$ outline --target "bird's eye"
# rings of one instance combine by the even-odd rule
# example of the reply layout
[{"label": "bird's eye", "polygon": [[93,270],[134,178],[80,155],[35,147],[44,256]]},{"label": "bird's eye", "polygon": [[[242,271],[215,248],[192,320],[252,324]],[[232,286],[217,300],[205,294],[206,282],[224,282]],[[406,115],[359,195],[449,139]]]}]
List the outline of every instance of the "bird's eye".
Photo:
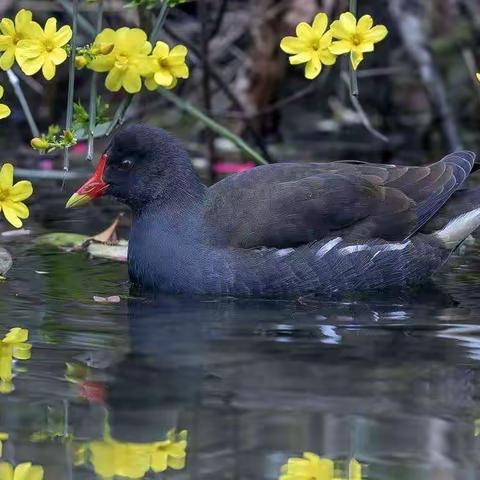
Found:
[{"label": "bird's eye", "polygon": [[133,160],[129,159],[125,159],[121,161],[119,165],[119,169],[123,171],[127,171],[131,169],[132,168],[134,164]]}]

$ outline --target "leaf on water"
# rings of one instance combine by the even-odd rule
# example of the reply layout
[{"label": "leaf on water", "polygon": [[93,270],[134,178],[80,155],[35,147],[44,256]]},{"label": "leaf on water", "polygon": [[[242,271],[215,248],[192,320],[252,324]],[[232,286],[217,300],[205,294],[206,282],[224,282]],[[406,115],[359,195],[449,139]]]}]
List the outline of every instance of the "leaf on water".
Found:
[{"label": "leaf on water", "polygon": [[84,235],[72,233],[59,232],[57,233],[51,233],[39,236],[36,240],[36,244],[46,246],[52,246],[63,249],[79,249],[90,237]]},{"label": "leaf on water", "polygon": [[111,245],[100,243],[90,243],[87,248],[88,253],[94,257],[98,257],[121,262],[127,262],[128,246],[128,242],[124,240],[120,240],[117,245]]},{"label": "leaf on water", "polygon": [[123,214],[119,214],[115,220],[107,229],[92,237],[92,240],[102,243],[117,244],[118,242],[118,237],[116,231],[120,220]]},{"label": "leaf on water", "polygon": [[0,247],[0,275],[3,277],[8,271],[12,267],[13,263],[12,257],[8,251],[2,247]]},{"label": "leaf on water", "polygon": [[120,303],[121,299],[119,296],[112,296],[106,297],[98,296],[94,296],[93,299],[95,302],[100,303],[106,304],[115,303]]}]

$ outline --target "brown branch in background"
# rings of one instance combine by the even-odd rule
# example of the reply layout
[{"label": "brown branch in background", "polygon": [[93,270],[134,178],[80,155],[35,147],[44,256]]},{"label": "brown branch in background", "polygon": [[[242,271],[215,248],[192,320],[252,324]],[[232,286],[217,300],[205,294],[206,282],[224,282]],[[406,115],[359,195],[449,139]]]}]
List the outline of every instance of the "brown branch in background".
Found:
[{"label": "brown branch in background", "polygon": [[[245,115],[245,119],[249,117],[243,105],[229,86],[223,79],[222,76],[214,66],[211,63],[209,66],[211,78],[218,86],[232,104],[236,110]],[[168,25],[164,25],[165,32],[174,40],[185,45],[188,49],[190,55],[196,58],[199,63],[201,63],[201,52],[192,42],[178,34],[177,32]],[[245,126],[247,132],[251,137],[256,146],[261,152],[265,159],[270,163],[274,163],[275,160],[268,151],[264,141],[250,123],[247,122]]]},{"label": "brown branch in background", "polygon": [[432,108],[439,121],[446,146],[450,151],[461,149],[462,145],[457,125],[447,98],[446,89],[441,77],[435,65],[428,43],[422,23],[422,19],[425,14],[425,7],[422,0],[390,0],[388,4],[392,17],[395,22],[406,51],[418,70],[420,77],[428,95]]}]

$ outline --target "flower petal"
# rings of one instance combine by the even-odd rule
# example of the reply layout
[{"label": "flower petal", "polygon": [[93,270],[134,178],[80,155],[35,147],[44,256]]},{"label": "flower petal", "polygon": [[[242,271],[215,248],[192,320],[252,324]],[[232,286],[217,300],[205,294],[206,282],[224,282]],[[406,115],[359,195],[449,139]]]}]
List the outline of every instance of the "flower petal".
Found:
[{"label": "flower petal", "polygon": [[33,75],[37,73],[42,67],[45,59],[45,55],[43,53],[41,56],[35,58],[27,59],[23,59],[21,61],[19,57],[17,57],[17,62],[18,60],[21,70],[27,75]]},{"label": "flower petal", "polygon": [[29,26],[29,25],[32,20],[32,12],[28,10],[24,9],[22,9],[16,14],[15,19],[15,26],[17,31],[19,31],[26,30]]},{"label": "flower petal", "polygon": [[11,110],[8,106],[4,104],[0,104],[0,119],[8,118],[7,117],[11,115]]},{"label": "flower petal", "polygon": [[72,36],[72,30],[70,26],[66,25],[65,25],[55,34],[53,39],[56,46],[61,47],[65,45],[71,40]]},{"label": "flower petal", "polygon": [[307,79],[312,80],[314,79],[321,73],[322,67],[320,60],[317,55],[312,56],[312,60],[307,63],[305,69],[305,75]]},{"label": "flower petal", "polygon": [[107,89],[113,92],[116,92],[120,90],[122,86],[122,80],[123,72],[120,70],[116,68],[112,68],[108,74],[105,81],[105,85]]},{"label": "flower petal", "polygon": [[29,360],[31,357],[31,353],[32,345],[28,343],[20,343],[22,344],[14,345],[13,350],[13,357],[18,360]]},{"label": "flower petal", "polygon": [[55,17],[51,17],[49,18],[48,18],[45,24],[44,32],[46,37],[53,38],[57,32],[57,21]]},{"label": "flower petal", "polygon": [[183,45],[179,44],[172,48],[170,52],[170,57],[182,57],[183,59],[187,56],[188,52],[188,49]]},{"label": "flower petal", "polygon": [[140,74],[132,68],[129,68],[123,77],[123,86],[126,91],[131,94],[140,92],[142,86],[142,82]]},{"label": "flower petal", "polygon": [[310,25],[309,26],[306,22],[302,22],[297,25],[296,29],[296,33],[299,38],[303,40],[310,41],[314,40],[316,37],[315,33]]},{"label": "flower petal", "polygon": [[159,86],[155,81],[153,73],[152,75],[147,77],[144,82],[145,85],[148,90],[153,91],[157,90]]},{"label": "flower petal", "polygon": [[177,78],[187,79],[189,76],[189,67],[185,64],[177,66],[175,66],[171,67],[170,72]]},{"label": "flower petal", "polygon": [[287,54],[295,54],[299,53],[307,48],[304,41],[296,37],[288,36],[282,39],[280,44],[280,48]]},{"label": "flower petal", "polygon": [[56,48],[48,55],[50,59],[55,65],[59,65],[63,63],[67,58],[67,54],[64,48]]},{"label": "flower petal", "polygon": [[50,80],[54,78],[56,71],[56,67],[53,61],[52,60],[50,55],[46,55],[42,68],[42,72],[46,80]]},{"label": "flower petal", "polygon": [[14,169],[13,165],[9,163],[5,163],[2,167],[0,171],[0,189],[8,189],[12,187],[13,183],[13,177]]},{"label": "flower petal", "polygon": [[173,75],[166,69],[162,68],[154,74],[154,78],[156,83],[161,86],[165,86],[163,87],[169,86],[172,82],[174,78]]},{"label": "flower petal", "polygon": [[11,19],[7,18],[3,18],[0,22],[0,31],[5,35],[7,35],[11,37],[15,37],[16,33],[14,22]]},{"label": "flower petal", "polygon": [[357,33],[362,34],[360,33],[365,33],[372,28],[373,24],[373,18],[369,15],[364,15],[358,20],[357,29]]},{"label": "flower petal", "polygon": [[383,25],[379,25],[375,26],[363,35],[366,41],[376,43],[381,41],[386,37],[388,33],[388,29]]},{"label": "flower petal", "polygon": [[155,46],[154,51],[153,49],[152,55],[157,58],[162,59],[168,57],[170,50],[168,44],[162,41],[158,41]]},{"label": "flower petal", "polygon": [[11,328],[2,341],[3,343],[8,344],[13,344],[26,342],[28,340],[28,336],[29,334],[28,329],[24,329],[19,327],[13,327],[15,328]]},{"label": "flower petal", "polygon": [[354,34],[356,33],[357,25],[357,21],[354,15],[350,12],[346,12],[340,15],[340,20],[339,20],[344,30],[350,34]]},{"label": "flower petal", "polygon": [[320,60],[324,65],[332,65],[336,63],[337,57],[327,49],[325,49],[318,52]]},{"label": "flower petal", "polygon": [[318,13],[315,17],[315,18],[313,22],[312,27],[316,35],[320,36],[323,35],[327,28],[328,24],[328,18],[327,14],[323,13]]},{"label": "flower petal", "polygon": [[329,47],[329,51],[335,55],[339,55],[344,54],[350,52],[352,48],[352,44],[346,40],[341,40],[339,41],[334,41]]},{"label": "flower petal", "polygon": [[45,53],[45,47],[40,41],[36,40],[22,40],[18,42],[16,51],[17,59],[20,62],[24,60],[33,59]]},{"label": "flower petal", "polygon": [[6,219],[10,224],[16,228],[21,228],[23,224],[23,222],[19,219],[14,210],[5,204],[5,202],[2,202],[2,210]]},{"label": "flower petal", "polygon": [[363,61],[364,57],[362,52],[358,50],[353,50],[351,53],[351,60],[354,70],[357,70],[358,67],[361,62]]},{"label": "flower petal", "polygon": [[9,480],[13,480],[13,468],[9,463],[3,462],[1,463],[0,464],[0,478],[3,479]]},{"label": "flower petal", "polygon": [[15,58],[15,48],[13,47],[5,50],[3,54],[0,59],[0,66],[4,71],[8,70],[13,66]]},{"label": "flower petal", "polygon": [[296,65],[308,62],[312,59],[312,53],[310,52],[302,52],[298,54],[290,57],[289,61],[291,65]]},{"label": "flower petal", "polygon": [[16,183],[12,188],[10,192],[9,199],[13,201],[13,202],[17,202],[25,200],[30,197],[33,193],[33,187],[31,181],[23,180]]}]

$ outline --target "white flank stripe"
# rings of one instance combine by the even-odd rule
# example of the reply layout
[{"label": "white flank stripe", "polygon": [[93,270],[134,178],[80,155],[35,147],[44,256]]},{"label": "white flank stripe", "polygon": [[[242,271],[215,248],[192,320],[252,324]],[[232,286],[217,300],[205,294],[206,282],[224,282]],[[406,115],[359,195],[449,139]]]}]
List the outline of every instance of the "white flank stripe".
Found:
[{"label": "white flank stripe", "polygon": [[342,238],[341,237],[337,237],[337,238],[331,240],[324,245],[317,251],[316,256],[321,258],[322,257],[335,247],[335,246],[341,242],[342,242]]}]

